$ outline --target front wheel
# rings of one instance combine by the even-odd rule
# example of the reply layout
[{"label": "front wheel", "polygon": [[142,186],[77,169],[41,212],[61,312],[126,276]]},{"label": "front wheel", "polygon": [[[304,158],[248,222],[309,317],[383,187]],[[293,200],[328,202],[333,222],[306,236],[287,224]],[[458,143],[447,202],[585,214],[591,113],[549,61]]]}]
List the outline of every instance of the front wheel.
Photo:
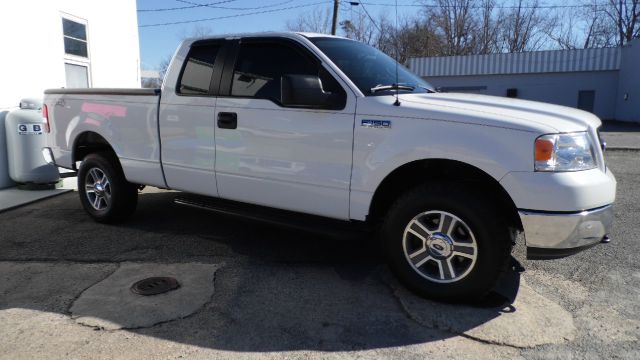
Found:
[{"label": "front wheel", "polygon": [[467,302],[479,300],[494,287],[501,272],[506,266],[511,250],[511,233],[500,211],[492,205],[491,199],[481,195],[476,191],[465,188],[463,184],[428,184],[407,192],[396,201],[389,211],[381,229],[381,237],[389,265],[401,282],[411,290],[424,297],[451,302]]},{"label": "front wheel", "polygon": [[113,223],[121,221],[127,218],[136,210],[138,192],[136,185],[127,182],[122,171],[115,158],[108,153],[102,152],[87,155],[82,162],[78,174],[78,190],[81,202],[86,212],[95,220],[102,223]]}]

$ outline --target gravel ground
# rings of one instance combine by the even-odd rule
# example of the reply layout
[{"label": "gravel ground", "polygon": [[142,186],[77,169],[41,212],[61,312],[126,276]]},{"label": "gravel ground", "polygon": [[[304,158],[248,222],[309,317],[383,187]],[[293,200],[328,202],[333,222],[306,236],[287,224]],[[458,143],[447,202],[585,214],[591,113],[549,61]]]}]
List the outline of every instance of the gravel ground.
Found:
[{"label": "gravel ground", "polygon": [[[599,246],[571,257],[552,261],[525,261],[521,243],[513,253],[526,270],[522,273],[510,272],[501,280],[500,293],[512,302],[500,304],[501,297],[480,307],[440,304],[417,298],[396,283],[367,238],[341,240],[246,222],[172,204],[175,193],[148,189],[142,194],[136,215],[126,224],[110,226],[93,223],[82,210],[74,192],[0,214],[0,359],[69,358],[389,358],[583,358],[640,358],[640,266],[637,259],[639,253],[640,161],[638,152],[618,151],[607,153],[607,159],[618,180],[615,227],[610,244]],[[151,325],[127,327],[123,320],[112,330],[78,321],[71,309],[82,304],[83,315],[101,316],[104,321],[118,322],[117,318],[96,308],[94,314],[86,297],[113,282],[118,270],[135,263],[174,269],[198,268],[189,264],[210,264],[218,270],[203,291],[215,289],[209,300],[196,310],[173,319],[170,314]],[[160,297],[157,306],[164,306]]]}]

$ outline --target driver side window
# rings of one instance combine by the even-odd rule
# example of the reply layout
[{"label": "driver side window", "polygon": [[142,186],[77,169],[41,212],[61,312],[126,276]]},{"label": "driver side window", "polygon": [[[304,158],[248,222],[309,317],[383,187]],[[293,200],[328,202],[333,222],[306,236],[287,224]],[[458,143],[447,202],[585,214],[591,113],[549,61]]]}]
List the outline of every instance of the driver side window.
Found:
[{"label": "driver side window", "polygon": [[231,92],[232,96],[257,98],[270,100],[279,104],[281,99],[281,80],[283,75],[311,75],[320,77],[324,91],[329,92],[341,90],[339,84],[316,62],[293,47],[284,44],[263,42],[249,42],[241,44],[233,75]]}]

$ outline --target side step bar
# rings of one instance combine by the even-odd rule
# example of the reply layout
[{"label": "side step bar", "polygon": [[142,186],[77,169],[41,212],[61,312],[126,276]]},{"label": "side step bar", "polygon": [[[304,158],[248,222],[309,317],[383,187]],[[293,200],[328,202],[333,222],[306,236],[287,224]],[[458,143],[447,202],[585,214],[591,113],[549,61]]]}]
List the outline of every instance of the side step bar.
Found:
[{"label": "side step bar", "polygon": [[360,235],[372,229],[365,222],[355,221],[344,221],[313,215],[305,214],[262,206],[247,204],[239,202],[204,196],[185,194],[181,194],[174,198],[174,203],[182,205],[205,210],[221,214],[240,218],[303,231],[307,232],[320,233],[338,237],[351,237]]}]

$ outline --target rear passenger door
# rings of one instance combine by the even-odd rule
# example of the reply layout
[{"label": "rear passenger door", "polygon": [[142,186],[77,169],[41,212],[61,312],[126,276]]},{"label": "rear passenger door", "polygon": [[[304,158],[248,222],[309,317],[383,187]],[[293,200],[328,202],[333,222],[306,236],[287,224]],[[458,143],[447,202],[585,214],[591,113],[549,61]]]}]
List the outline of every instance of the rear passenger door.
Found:
[{"label": "rear passenger door", "polygon": [[[241,40],[227,62],[221,82],[221,88],[216,108],[217,117],[216,140],[216,174],[220,196],[228,199],[342,219],[349,218],[349,188],[351,171],[355,97],[321,61],[301,44],[291,40],[279,38],[246,38]],[[284,106],[281,101],[282,77],[288,75],[306,75],[319,77],[323,90],[328,93],[340,95],[344,102],[341,109],[327,109],[310,106]]]},{"label": "rear passenger door", "polygon": [[204,195],[217,196],[218,192],[215,177],[215,112],[216,98],[226,50],[224,40],[194,42],[186,54],[177,54],[173,61],[183,64],[180,72],[167,79],[164,84],[159,112],[159,124],[161,143],[162,164],[167,184],[170,188]]}]

